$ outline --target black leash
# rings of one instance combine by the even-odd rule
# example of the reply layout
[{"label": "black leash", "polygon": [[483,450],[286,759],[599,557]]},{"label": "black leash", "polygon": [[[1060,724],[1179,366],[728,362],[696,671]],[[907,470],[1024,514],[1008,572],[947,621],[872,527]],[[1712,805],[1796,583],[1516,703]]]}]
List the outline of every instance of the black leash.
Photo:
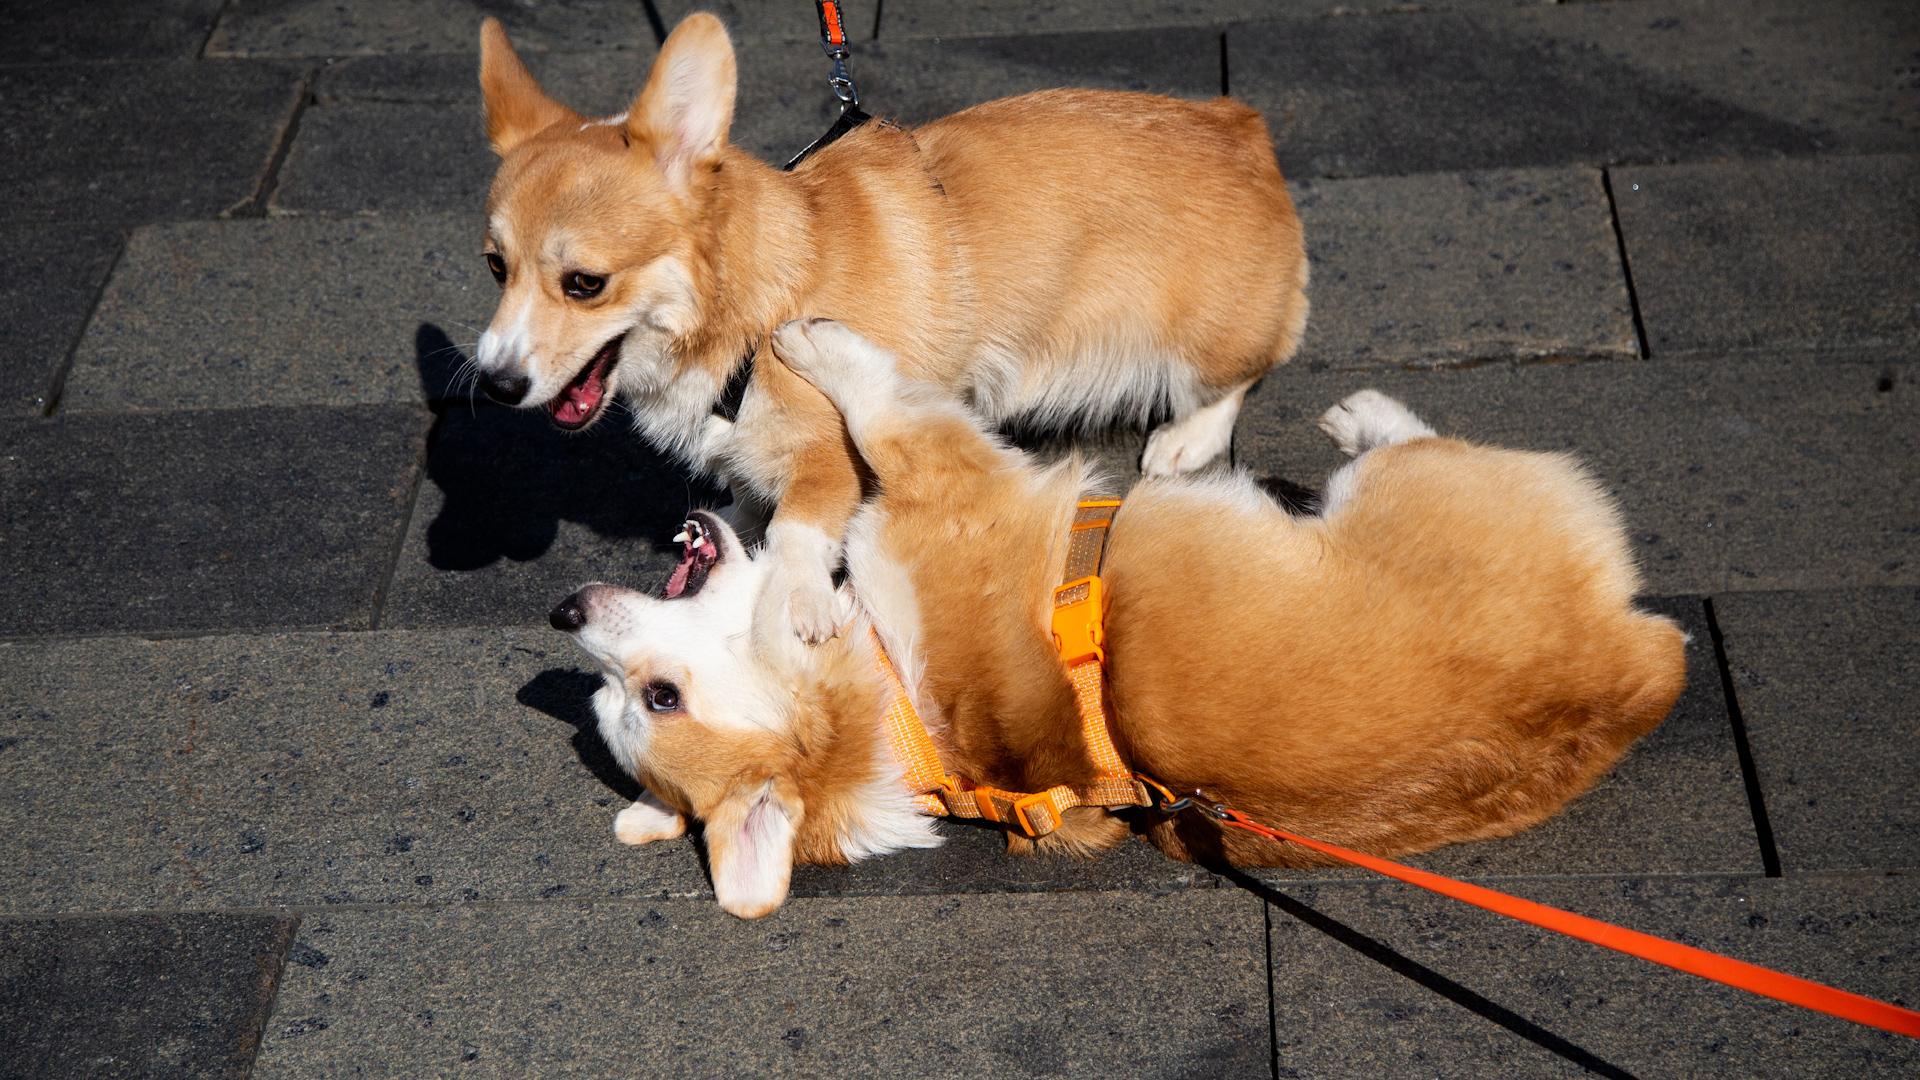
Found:
[{"label": "black leash", "polygon": [[[783,171],[791,171],[807,158],[871,119],[870,115],[860,108],[857,88],[847,67],[851,52],[846,37],[842,5],[836,0],[814,0],[820,24],[822,48],[831,61],[828,85],[841,104],[841,113],[827,131],[797,154],[783,166]],[[737,419],[753,372],[755,348],[749,344],[746,354],[736,366],[726,385],[712,407],[712,414],[730,422]]]}]

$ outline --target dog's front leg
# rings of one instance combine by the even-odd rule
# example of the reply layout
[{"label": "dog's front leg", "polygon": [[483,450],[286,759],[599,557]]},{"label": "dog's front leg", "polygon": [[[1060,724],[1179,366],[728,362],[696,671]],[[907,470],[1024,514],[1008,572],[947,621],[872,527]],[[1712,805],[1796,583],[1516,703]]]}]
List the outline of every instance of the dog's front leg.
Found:
[{"label": "dog's front leg", "polygon": [[806,425],[810,434],[789,461],[790,476],[766,531],[766,555],[773,569],[764,587],[763,603],[786,604],[794,633],[811,646],[835,636],[842,605],[833,586],[833,575],[839,564],[846,528],[859,506],[862,494],[858,465],[839,418],[819,394],[789,372],[781,372],[804,396],[789,410],[795,421]]},{"label": "dog's front leg", "polygon": [[614,832],[617,839],[629,845],[642,845],[656,841],[677,838],[686,832],[686,821],[683,815],[669,807],[650,792],[643,790],[635,802],[617,814],[614,821]]}]

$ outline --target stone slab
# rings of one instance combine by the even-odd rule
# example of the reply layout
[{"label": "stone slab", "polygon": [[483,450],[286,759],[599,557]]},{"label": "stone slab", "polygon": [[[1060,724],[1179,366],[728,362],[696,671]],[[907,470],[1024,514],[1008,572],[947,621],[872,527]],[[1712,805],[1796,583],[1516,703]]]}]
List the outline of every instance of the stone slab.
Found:
[{"label": "stone slab", "polygon": [[1862,345],[1912,346],[1920,342],[1920,293],[1913,281],[1920,259],[1920,156],[1890,156],[1626,168],[1614,171],[1613,184],[1628,259],[1651,351]]},{"label": "stone slab", "polygon": [[0,245],[12,256],[0,264],[0,394],[4,395],[7,414],[39,414],[47,405],[58,372],[79,337],[123,241],[119,233],[101,229],[11,225],[0,228]]},{"label": "stone slab", "polygon": [[1313,310],[1298,363],[1346,369],[1386,364],[1422,366],[1481,362],[1492,359],[1634,357],[1639,351],[1606,193],[1598,170],[1568,169],[1303,182],[1294,186],[1312,268],[1309,295]]},{"label": "stone slab", "polygon": [[0,919],[0,1056],[9,1075],[45,1077],[242,1078],[248,1076],[296,921],[289,917],[225,914],[179,914],[57,919]]},{"label": "stone slab", "polygon": [[544,627],[551,607],[584,583],[603,579],[648,589],[664,582],[679,558],[671,539],[689,510],[723,504],[726,498],[657,454],[617,416],[575,437],[555,430],[543,412],[510,410],[488,404],[457,401],[442,408],[429,439],[424,483],[395,569],[384,625],[396,627],[503,625]]},{"label": "stone slab", "polygon": [[15,221],[66,220],[90,225],[210,217],[248,201],[264,177],[271,155],[295,108],[302,70],[285,64],[177,61],[92,65],[52,64],[0,68],[0,188],[8,192],[8,216]]},{"label": "stone slab", "polygon": [[[1762,872],[1763,866],[1704,609],[1699,598],[1656,598],[1642,601],[1642,607],[1671,617],[1689,634],[1687,687],[1672,714],[1590,789],[1545,823],[1511,837],[1456,845],[1400,859],[1410,865],[1461,878],[1527,878],[1553,876]],[[1270,882],[1372,877],[1358,868],[1271,869],[1251,870],[1254,877]]]},{"label": "stone slab", "polygon": [[[1920,1066],[1920,1043],[1743,993],[1485,913],[1407,886],[1354,884],[1287,887],[1270,913],[1279,1076],[1363,1075],[1690,1076],[1792,1077],[1912,1075]],[[1920,932],[1920,880],[1910,876],[1819,877],[1793,879],[1635,878],[1530,883],[1516,892],[1536,900],[1912,1007],[1920,969],[1912,943]]]},{"label": "stone slab", "polygon": [[[474,58],[470,56],[371,57],[344,62],[318,79],[319,104],[307,111],[282,171],[273,205],[284,211],[383,211],[406,208],[481,211],[496,163],[483,137]],[[871,44],[860,51],[857,75],[864,99],[878,114],[918,124],[989,99],[1060,85],[1148,90],[1198,98],[1219,94],[1219,35],[1210,31],[1174,30],[1157,34],[1096,33]],[[824,86],[825,70],[818,46],[796,41],[745,44],[738,49],[740,86],[731,141],[774,165],[783,163],[827,129],[839,110]],[[644,79],[649,60],[638,53],[561,53],[526,56],[529,67],[554,96],[590,116],[623,111]]]},{"label": "stone slab", "polygon": [[408,409],[360,407],[72,417],[0,423],[0,504],[7,508],[7,528],[0,540],[0,635],[197,631],[254,627],[366,626],[393,556],[412,497],[425,418]]},{"label": "stone slab", "polygon": [[1,811],[9,875],[0,888],[0,910],[16,912],[282,907],[633,895],[707,895],[705,874],[687,844],[627,849],[611,836],[612,817],[634,795],[594,733],[581,682],[542,677],[548,669],[572,670],[573,648],[551,629],[543,633],[481,632],[256,635],[157,641],[118,639],[5,643],[0,774],[11,796]]},{"label": "stone slab", "polygon": [[1920,426],[1905,353],[1858,350],[1815,354],[1747,354],[1730,358],[1701,354],[1682,360],[1554,365],[1490,365],[1469,370],[1343,373],[1290,365],[1272,373],[1249,399],[1236,435],[1236,460],[1244,467],[1316,486],[1343,460],[1314,428],[1312,420],[1344,396],[1369,385],[1401,400],[1442,432],[1520,448],[1574,452],[1620,500],[1650,594],[1666,595],[1920,583],[1920,478],[1908,464],[1920,456]]},{"label": "stone slab", "polygon": [[465,398],[471,388],[459,375],[462,361],[490,317],[499,294],[480,257],[482,218],[477,214],[310,220],[281,219],[186,223],[136,229],[75,354],[61,408],[64,413],[355,404]]},{"label": "stone slab", "polygon": [[1920,694],[1920,670],[1913,662],[1920,639],[1920,591],[1898,589],[1732,595],[1716,598],[1715,609],[1783,869],[1788,874],[1860,868],[1920,868],[1920,797],[1913,780],[1920,772],[1920,730],[1913,703]]},{"label": "stone slab", "polygon": [[[1054,3],[1008,0],[858,0],[845,6],[858,62],[860,44],[877,34],[882,41],[930,37],[952,39],[957,37],[1198,26],[1220,26],[1228,22],[1284,14],[1324,14],[1405,7],[1399,0],[1214,0],[1078,0]],[[738,40],[818,40],[817,20],[796,12],[793,4],[781,0],[656,0],[656,6],[669,28],[691,11],[710,10],[721,16]],[[1422,9],[1500,6],[1539,0],[1440,0],[1419,5]]]},{"label": "stone slab", "polygon": [[92,0],[80,16],[72,5],[55,0],[14,0],[0,10],[0,63],[141,59],[196,56],[206,40],[223,0]]},{"label": "stone slab", "polygon": [[1836,6],[1817,0],[1769,0],[1732,6],[1707,0],[1649,0],[1633,3],[1567,4],[1457,13],[1285,19],[1234,26],[1226,36],[1230,92],[1263,110],[1273,126],[1282,167],[1295,179],[1492,168],[1910,148],[1920,142],[1920,110],[1906,70],[1920,41],[1920,16],[1902,0]]},{"label": "stone slab", "polygon": [[477,56],[478,28],[484,16],[500,18],[519,49],[651,47],[656,43],[642,3],[625,0],[546,0],[540,3],[499,3],[480,0],[244,0],[227,6],[207,43],[208,56],[249,57],[311,57],[410,52],[462,52]]},{"label": "stone slab", "polygon": [[254,1075],[265,1078],[359,1071],[384,1075],[435,1075],[455,1071],[499,1076],[1046,1075],[1266,1076],[1270,1063],[1261,914],[1256,900],[1236,894],[1205,893],[1158,899],[1129,896],[976,897],[795,901],[763,922],[735,921],[709,902],[484,907],[323,913],[306,919],[294,951],[311,962],[291,964]]}]

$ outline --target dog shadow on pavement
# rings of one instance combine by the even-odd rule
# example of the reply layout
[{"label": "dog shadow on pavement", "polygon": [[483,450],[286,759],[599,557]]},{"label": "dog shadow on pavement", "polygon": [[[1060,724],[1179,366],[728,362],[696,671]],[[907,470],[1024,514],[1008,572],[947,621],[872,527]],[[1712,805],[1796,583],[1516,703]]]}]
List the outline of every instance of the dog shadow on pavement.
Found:
[{"label": "dog shadow on pavement", "polygon": [[[624,413],[605,417],[585,433],[572,435],[557,431],[541,410],[504,408],[485,400],[461,374],[462,353],[440,327],[422,323],[415,336],[422,391],[436,416],[427,440],[426,480],[440,493],[440,507],[426,529],[428,563],[437,570],[473,571],[505,559],[523,562],[542,557],[554,545],[562,522],[578,523],[604,539],[631,540],[649,550],[666,542],[690,505],[710,505],[720,496],[651,449],[629,426]],[[421,507],[431,505],[423,491]]]}]

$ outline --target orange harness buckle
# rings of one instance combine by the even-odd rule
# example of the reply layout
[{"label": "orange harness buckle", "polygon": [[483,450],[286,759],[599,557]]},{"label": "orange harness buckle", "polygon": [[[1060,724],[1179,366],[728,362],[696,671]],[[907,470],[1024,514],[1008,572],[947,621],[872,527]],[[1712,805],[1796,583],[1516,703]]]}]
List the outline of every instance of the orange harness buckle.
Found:
[{"label": "orange harness buckle", "polygon": [[1064,663],[1069,667],[1090,660],[1104,664],[1104,596],[1101,578],[1095,574],[1065,583],[1054,590],[1054,608],[1052,614],[1052,635],[1054,643]]}]

